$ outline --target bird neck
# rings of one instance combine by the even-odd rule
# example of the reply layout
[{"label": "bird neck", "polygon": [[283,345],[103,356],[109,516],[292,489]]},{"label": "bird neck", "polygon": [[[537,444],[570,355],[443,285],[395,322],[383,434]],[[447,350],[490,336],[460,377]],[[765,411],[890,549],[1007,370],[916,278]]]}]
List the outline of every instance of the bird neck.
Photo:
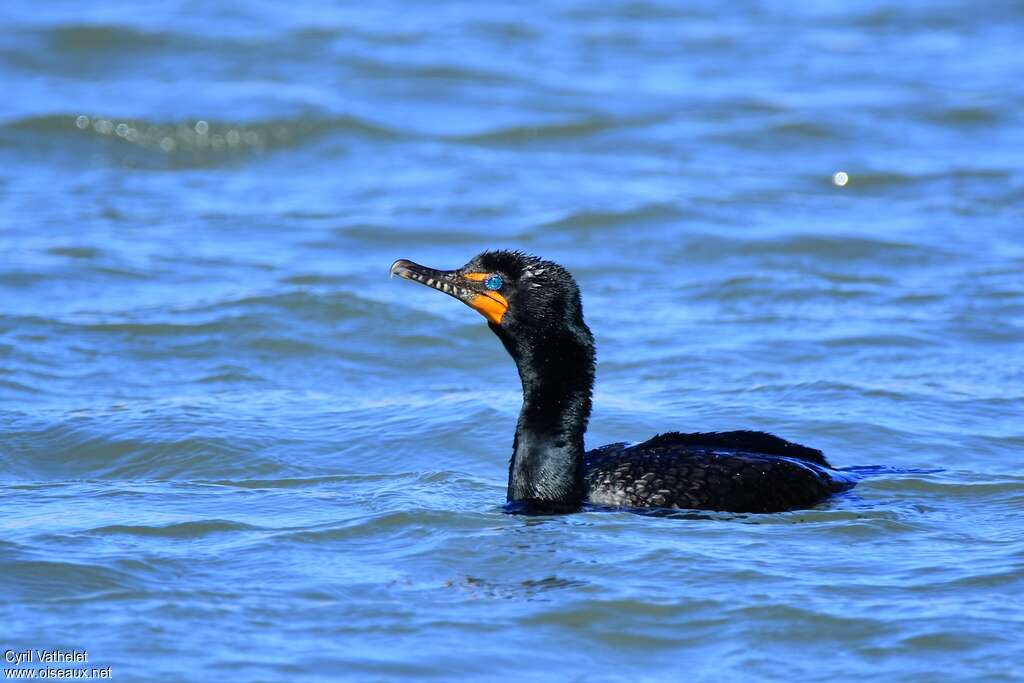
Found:
[{"label": "bird neck", "polygon": [[558,512],[576,510],[584,498],[582,470],[584,435],[591,409],[591,398],[594,376],[594,348],[589,329],[581,322],[581,327],[533,337],[519,335],[513,340],[499,328],[495,330],[516,363],[522,384],[523,402],[517,425],[509,473],[507,501],[515,506],[538,512]]}]

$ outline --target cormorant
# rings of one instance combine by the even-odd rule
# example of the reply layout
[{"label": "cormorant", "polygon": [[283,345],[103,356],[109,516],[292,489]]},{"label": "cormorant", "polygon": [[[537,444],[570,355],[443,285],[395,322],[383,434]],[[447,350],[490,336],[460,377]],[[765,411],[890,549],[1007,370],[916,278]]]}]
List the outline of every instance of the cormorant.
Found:
[{"label": "cormorant", "polygon": [[515,251],[487,251],[457,270],[439,271],[402,259],[395,261],[389,272],[449,294],[483,315],[517,365],[523,392],[523,405],[518,419],[509,470],[507,501],[510,511],[537,512],[573,512],[583,507],[668,508],[764,513],[809,507],[853,485],[850,480],[832,469],[821,452],[759,431],[660,434],[640,444],[615,443],[585,452],[584,435],[590,413],[595,370],[593,337],[583,318],[579,289],[568,271],[555,263]]}]

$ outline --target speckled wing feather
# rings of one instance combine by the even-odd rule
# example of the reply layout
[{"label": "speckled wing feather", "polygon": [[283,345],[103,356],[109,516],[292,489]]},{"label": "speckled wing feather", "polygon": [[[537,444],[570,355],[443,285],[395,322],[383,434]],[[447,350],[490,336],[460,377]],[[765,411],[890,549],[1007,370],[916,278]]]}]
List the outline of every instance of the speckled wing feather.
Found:
[{"label": "speckled wing feather", "polygon": [[812,506],[850,485],[840,474],[827,469],[821,452],[759,432],[728,432],[701,434],[664,434],[638,445],[614,444],[589,451],[584,458],[584,478],[587,489],[587,502],[596,505],[620,507],[651,507],[749,512],[774,512]]}]

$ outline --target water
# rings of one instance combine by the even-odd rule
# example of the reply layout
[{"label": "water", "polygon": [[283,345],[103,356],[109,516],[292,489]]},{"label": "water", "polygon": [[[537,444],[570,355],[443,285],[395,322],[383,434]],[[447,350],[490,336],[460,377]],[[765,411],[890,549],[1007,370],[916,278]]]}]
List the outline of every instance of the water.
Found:
[{"label": "water", "polygon": [[[1017,2],[820,2],[805,7],[566,0],[537,6],[387,2],[362,7],[311,3],[35,3],[7,0],[0,46],[0,488],[0,648],[76,648],[121,681],[416,680],[862,680],[1024,680],[1024,430],[1021,409],[1024,392],[1024,127],[1024,10]],[[518,247],[564,263],[576,274],[599,347],[598,385],[588,444],[642,439],[658,431],[757,428],[824,449],[835,465],[888,467],[820,509],[765,516],[691,515],[669,520],[613,512],[530,519],[501,514],[519,388],[513,365],[477,315],[442,295],[385,276],[398,256],[449,269],[487,247]]]}]

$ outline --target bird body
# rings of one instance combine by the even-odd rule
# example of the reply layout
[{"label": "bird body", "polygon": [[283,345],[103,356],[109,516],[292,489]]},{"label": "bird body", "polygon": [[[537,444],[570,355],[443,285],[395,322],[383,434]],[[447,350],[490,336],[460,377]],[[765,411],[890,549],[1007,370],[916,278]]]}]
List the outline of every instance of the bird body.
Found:
[{"label": "bird body", "polygon": [[606,507],[704,509],[738,512],[773,512],[813,506],[830,495],[849,487],[849,480],[829,468],[821,453],[761,432],[740,431],[734,432],[682,434],[669,432],[637,445],[611,444],[586,452],[583,464],[588,503]]},{"label": "bird body", "polygon": [[413,280],[453,296],[481,313],[516,363],[523,390],[523,404],[517,424],[509,470],[507,502],[515,512],[572,512],[587,506],[640,509],[669,508],[765,513],[812,506],[853,485],[851,481],[831,468],[821,452],[762,432],[744,431],[683,434],[671,431],[636,445],[612,444],[588,451],[584,450],[584,435],[589,417],[595,370],[593,336],[584,321],[578,287],[569,272],[557,264],[514,251],[483,252],[459,270],[438,271],[401,259],[392,265],[390,274]]}]

